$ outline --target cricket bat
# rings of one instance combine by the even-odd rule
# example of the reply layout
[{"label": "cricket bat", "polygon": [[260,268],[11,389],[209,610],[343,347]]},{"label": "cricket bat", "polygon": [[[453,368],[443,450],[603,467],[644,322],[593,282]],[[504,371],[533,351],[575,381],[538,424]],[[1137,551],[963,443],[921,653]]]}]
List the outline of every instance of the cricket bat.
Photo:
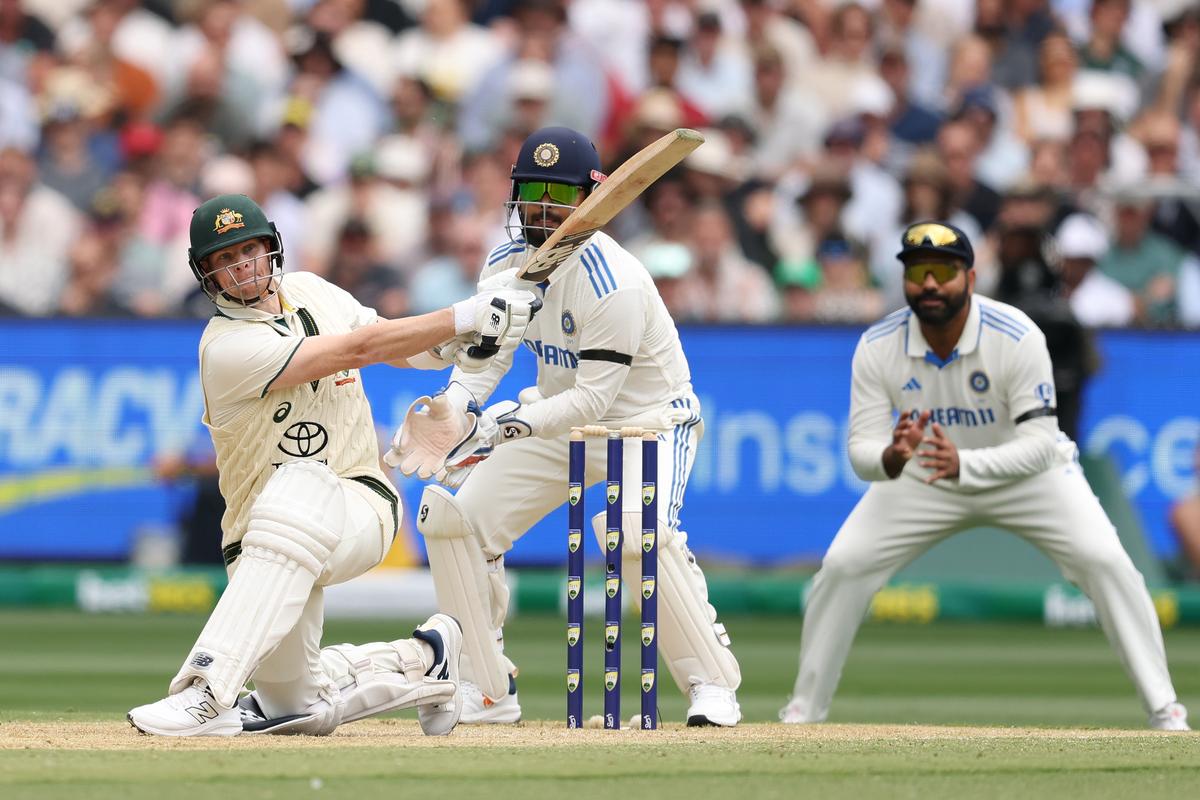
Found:
[{"label": "cricket bat", "polygon": [[693,129],[680,128],[663,136],[628,159],[600,184],[558,227],[518,271],[517,278],[534,281],[540,280],[551,270],[570,258],[589,237],[604,226],[654,182],[704,142],[703,135]]}]

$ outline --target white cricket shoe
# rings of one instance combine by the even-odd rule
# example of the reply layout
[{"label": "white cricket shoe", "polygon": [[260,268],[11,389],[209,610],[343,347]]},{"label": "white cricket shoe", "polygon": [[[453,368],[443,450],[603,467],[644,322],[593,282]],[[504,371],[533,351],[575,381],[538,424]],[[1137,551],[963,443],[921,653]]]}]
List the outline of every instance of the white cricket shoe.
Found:
[{"label": "white cricket shoe", "polygon": [[1149,726],[1153,729],[1168,731],[1191,731],[1187,719],[1187,710],[1180,702],[1172,702],[1152,714],[1149,719]]},{"label": "white cricket shoe", "polygon": [[477,685],[469,681],[462,681],[464,705],[461,721],[464,724],[514,724],[521,720],[521,711],[514,677],[510,676],[509,693],[497,701],[487,697]]},{"label": "white cricket shoe", "polygon": [[710,682],[698,682],[693,678],[689,690],[690,704],[687,714],[687,723],[688,727],[705,726],[733,727],[741,720],[741,713],[735,691]]},{"label": "white cricket shoe", "polygon": [[810,719],[804,712],[800,702],[797,698],[792,698],[780,711],[778,716],[781,722],[788,724],[808,724],[825,721],[822,719]]},{"label": "white cricket shoe", "polygon": [[413,637],[429,645],[434,652],[434,663],[426,672],[426,677],[441,681],[451,681],[454,685],[454,692],[450,699],[438,703],[419,705],[417,709],[419,722],[425,735],[436,736],[449,734],[459,722],[464,710],[463,684],[460,679],[460,663],[463,635],[461,625],[454,617],[440,613],[434,615],[414,631]]},{"label": "white cricket shoe", "polygon": [[134,708],[127,715],[130,724],[142,733],[164,736],[235,736],[242,732],[241,714],[237,708],[223,708],[217,704],[206,682],[198,678],[190,686],[175,694],[153,703]]}]

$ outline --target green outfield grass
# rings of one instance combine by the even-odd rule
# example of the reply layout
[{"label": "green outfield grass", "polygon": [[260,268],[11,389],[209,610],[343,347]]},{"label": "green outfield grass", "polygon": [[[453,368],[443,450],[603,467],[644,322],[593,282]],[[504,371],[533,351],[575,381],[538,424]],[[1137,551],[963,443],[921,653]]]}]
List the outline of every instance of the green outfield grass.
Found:
[{"label": "green outfield grass", "polygon": [[[0,621],[0,797],[197,797],[220,791],[227,796],[400,796],[437,777],[457,797],[593,795],[602,790],[615,797],[683,797],[732,789],[748,797],[842,796],[981,797],[1128,797],[1152,791],[1190,795],[1200,783],[1200,739],[1196,735],[1056,734],[1045,727],[1142,729],[1145,717],[1112,651],[1098,630],[1048,630],[1037,626],[957,625],[863,627],[845,672],[830,722],[1026,727],[998,737],[983,730],[931,736],[928,728],[813,727],[801,735],[774,725],[751,726],[735,737],[712,731],[698,736],[591,733],[576,746],[554,727],[526,726],[529,734],[553,735],[553,747],[527,740],[490,742],[471,731],[435,747],[409,747],[416,728],[403,722],[317,742],[258,738],[253,745],[207,749],[152,742],[119,726],[128,707],[159,698],[204,620],[198,617],[124,616],[5,612]],[[745,677],[739,696],[748,722],[773,722],[795,675],[800,620],[731,618],[727,621]],[[558,720],[563,716],[565,624],[561,618],[531,616],[514,620],[507,630],[509,650],[521,669],[519,687],[526,720]],[[1181,699],[1200,708],[1200,629],[1167,631],[1168,654]],[[326,642],[361,641],[407,635],[413,624],[378,621],[330,622]],[[601,710],[599,625],[589,628],[587,714]],[[686,707],[663,670],[659,701],[665,720],[680,721]],[[626,646],[625,717],[636,711],[637,646]],[[29,722],[48,727],[48,741],[13,745],[12,735]],[[102,731],[98,739],[71,742],[74,728]],[[375,730],[392,734],[384,747],[372,747]]]}]

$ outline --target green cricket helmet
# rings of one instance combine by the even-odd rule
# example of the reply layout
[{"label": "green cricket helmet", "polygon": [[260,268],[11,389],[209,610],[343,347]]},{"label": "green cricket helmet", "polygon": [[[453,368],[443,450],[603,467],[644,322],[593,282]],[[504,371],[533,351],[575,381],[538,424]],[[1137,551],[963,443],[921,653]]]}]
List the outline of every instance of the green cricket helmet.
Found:
[{"label": "green cricket helmet", "polygon": [[[221,299],[243,306],[252,306],[277,293],[283,273],[283,254],[281,237],[274,223],[268,220],[262,208],[249,197],[239,194],[223,194],[206,201],[193,212],[189,230],[190,242],[188,257],[190,267],[207,295],[216,303]],[[246,261],[239,261],[212,268],[204,264],[204,259],[216,252],[235,244],[259,238],[268,239],[267,256],[270,260],[270,272],[265,275],[254,274],[240,282],[232,271]],[[231,294],[228,290],[236,286],[253,286],[261,288],[252,300]],[[213,275],[224,269],[230,278],[224,291],[220,288]]]}]

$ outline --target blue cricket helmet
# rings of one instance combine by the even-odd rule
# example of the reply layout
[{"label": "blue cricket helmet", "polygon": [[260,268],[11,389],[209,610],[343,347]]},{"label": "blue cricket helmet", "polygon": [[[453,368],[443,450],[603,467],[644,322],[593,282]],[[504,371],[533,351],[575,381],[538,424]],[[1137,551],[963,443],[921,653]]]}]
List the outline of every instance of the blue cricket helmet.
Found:
[{"label": "blue cricket helmet", "polygon": [[598,154],[594,145],[584,134],[566,127],[545,127],[534,132],[523,143],[511,172],[515,193],[515,184],[524,181],[544,181],[568,184],[590,188],[604,179]]}]

